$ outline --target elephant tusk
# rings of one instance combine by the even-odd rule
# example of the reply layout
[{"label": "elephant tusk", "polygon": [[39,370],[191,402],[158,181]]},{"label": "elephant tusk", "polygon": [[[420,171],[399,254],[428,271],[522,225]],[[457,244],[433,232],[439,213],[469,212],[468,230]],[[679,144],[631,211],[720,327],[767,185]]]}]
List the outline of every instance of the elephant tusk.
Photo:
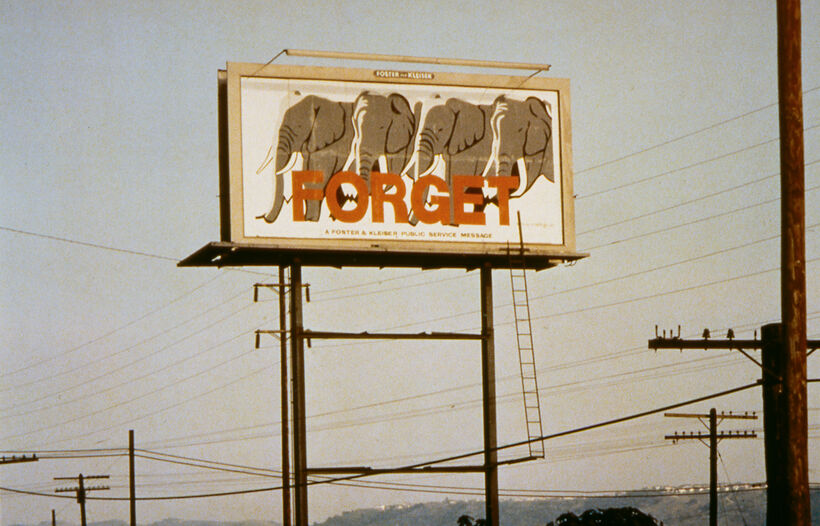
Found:
[{"label": "elephant tusk", "polygon": [[442,163],[444,163],[443,159],[442,159],[441,155],[435,155],[431,164],[429,168],[423,172],[418,174],[416,178],[421,178],[437,171]]},{"label": "elephant tusk", "polygon": [[351,151],[348,157],[345,161],[343,165],[343,171],[350,171],[351,168],[355,160],[355,153],[352,147]]},{"label": "elephant tusk", "polygon": [[381,155],[380,157],[379,155],[378,161],[379,169],[381,173],[386,173],[388,172],[388,168],[387,159],[385,155]]},{"label": "elephant tusk", "polygon": [[482,173],[482,178],[486,178],[491,172],[493,165],[497,163],[495,159],[492,155],[488,160]]},{"label": "elephant tusk", "polygon": [[261,173],[274,159],[274,148],[272,144],[271,146],[266,154],[265,158],[260,166],[256,171],[257,175]]},{"label": "elephant tusk", "polygon": [[413,175],[409,173],[412,168],[417,164],[418,153],[416,151],[411,157],[408,163],[402,171],[400,175],[402,176],[406,176],[413,180],[417,179]]},{"label": "elephant tusk", "polygon": [[527,185],[526,182],[529,181],[528,176],[526,169],[526,164],[523,157],[517,160],[516,163],[518,168],[519,176],[519,183],[518,187],[515,192],[510,195],[510,198],[517,198],[522,196]]},{"label": "elephant tusk", "polygon": [[275,173],[275,175],[281,175],[289,171],[293,168],[297,161],[297,152],[291,153],[291,155],[285,167]]}]

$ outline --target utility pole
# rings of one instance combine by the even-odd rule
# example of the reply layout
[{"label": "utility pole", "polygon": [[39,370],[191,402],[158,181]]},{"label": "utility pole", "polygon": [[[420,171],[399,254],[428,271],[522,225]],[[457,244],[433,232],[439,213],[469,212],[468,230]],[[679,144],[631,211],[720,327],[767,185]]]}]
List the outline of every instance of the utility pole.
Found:
[{"label": "utility pole", "polygon": [[[811,520],[808,469],[807,356],[819,346],[806,339],[806,321],[805,197],[801,54],[801,13],[799,0],[777,0],[777,48],[781,193],[781,307],[782,325],[764,327],[765,346],[755,340],[749,345],[711,348],[730,348],[738,350],[748,357],[744,349],[763,349],[762,363],[754,361],[763,368],[764,421],[767,477],[767,525],[788,524],[792,526],[809,526]],[[682,348],[684,343],[678,335],[677,342],[663,338],[662,345],[675,344],[656,348]]]},{"label": "utility pole", "polygon": [[129,478],[130,510],[130,526],[137,526],[136,517],[136,512],[135,465],[134,430],[129,430]]},{"label": "utility pole", "polygon": [[680,440],[696,440],[703,441],[709,439],[710,459],[710,526],[717,526],[718,520],[717,491],[717,464],[718,454],[717,445],[719,440],[728,439],[741,439],[756,438],[756,433],[752,431],[740,431],[718,432],[718,426],[725,419],[757,419],[757,415],[747,413],[741,414],[727,413],[721,412],[719,416],[713,407],[708,414],[678,413],[665,413],[664,417],[689,418],[696,418],[707,427],[708,433],[697,432],[683,433],[676,432],[672,435],[666,435],[664,439],[671,440],[675,443]]},{"label": "utility pole", "polygon": [[778,523],[796,526],[809,526],[811,521],[808,468],[808,430],[806,336],[807,320],[806,305],[805,202],[801,53],[801,13],[799,0],[777,0],[778,92],[780,133],[781,212],[781,303],[783,330],[781,350],[784,354],[783,397],[782,409],[785,413],[783,458],[785,478],[783,482],[787,501]]},{"label": "utility pole", "polygon": [[[276,289],[278,293],[279,319],[279,330],[256,330],[256,348],[260,348],[260,335],[265,334],[277,335],[280,342],[280,365],[282,448],[282,487],[283,491],[282,498],[283,503],[282,520],[282,526],[291,526],[292,521],[290,461],[289,443],[290,439],[289,414],[289,391],[288,386],[290,379],[288,369],[288,338],[287,317],[288,313],[287,294],[292,287],[293,283],[287,281],[284,266],[279,266],[279,282],[274,284],[258,283],[254,285],[254,302],[258,302],[258,288]],[[300,284],[300,290],[304,287],[306,301],[310,302],[309,284]],[[294,398],[294,419],[298,411],[296,398]],[[307,499],[301,495],[306,492],[306,488],[297,492],[300,498]],[[294,397],[296,397],[297,389],[295,384],[294,389]],[[298,506],[300,513],[305,506]],[[298,447],[295,443],[294,450],[298,452]]]},{"label": "utility pole", "polygon": [[[733,330],[729,329],[726,339],[712,339],[710,330],[705,328],[701,339],[681,339],[679,326],[676,334],[671,331],[659,334],[656,326],[656,337],[647,343],[650,349],[709,350],[736,350],[763,369],[761,378],[763,405],[764,443],[767,480],[767,525],[772,526],[783,524],[783,519],[796,503],[797,496],[793,486],[788,485],[789,474],[793,469],[787,460],[788,451],[793,450],[794,445],[789,442],[788,433],[790,413],[788,409],[787,388],[787,356],[784,349],[783,326],[779,324],[769,324],[761,328],[762,339],[736,339]],[[806,340],[808,352],[804,354],[804,360],[820,347],[820,340]],[[759,361],[746,351],[761,350],[761,357]],[[802,526],[809,526],[809,522],[785,522]],[[803,459],[807,465],[807,448]]]},{"label": "utility pole", "polygon": [[54,480],[77,480],[79,486],[67,488],[59,488],[55,490],[55,493],[67,492],[75,492],[77,497],[77,501],[80,505],[81,521],[81,526],[87,526],[85,504],[87,491],[106,490],[111,489],[107,486],[95,486],[87,487],[83,484],[85,480],[94,479],[108,479],[110,475],[103,475],[89,476],[85,477],[81,474],[77,477],[55,477]]}]

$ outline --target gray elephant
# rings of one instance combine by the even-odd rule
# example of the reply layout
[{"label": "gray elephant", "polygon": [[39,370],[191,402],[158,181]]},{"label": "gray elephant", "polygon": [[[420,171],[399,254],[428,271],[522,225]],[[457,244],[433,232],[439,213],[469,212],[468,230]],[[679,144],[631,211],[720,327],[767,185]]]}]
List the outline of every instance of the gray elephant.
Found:
[{"label": "gray elephant", "polygon": [[419,133],[418,157],[416,161],[419,174],[427,172],[432,166],[435,155],[441,154],[445,163],[445,178],[449,185],[452,175],[470,175],[481,174],[490,156],[492,141],[490,129],[490,119],[493,109],[492,105],[475,105],[452,97],[444,104],[432,107],[427,113]]},{"label": "gray elephant", "polygon": [[530,97],[523,101],[514,100],[502,95],[497,98],[493,105],[493,112],[490,122],[493,137],[490,157],[483,173],[484,177],[515,175],[516,167],[519,176],[523,179],[512,197],[519,197],[528,190],[541,175],[545,176],[549,181],[554,182],[552,127],[552,120],[545,102],[535,97]]},{"label": "gray elephant", "polygon": [[[445,165],[445,180],[452,196],[452,175],[481,175],[491,155],[492,137],[490,121],[493,111],[493,105],[475,105],[456,98],[450,98],[443,104],[435,106],[429,109],[420,128],[417,155],[414,162],[419,176],[431,171],[435,155],[442,155]],[[453,200],[451,200],[450,218],[453,219]]]},{"label": "gray elephant", "polygon": [[[283,175],[291,169],[296,161],[296,153],[301,153],[303,160],[303,170],[323,171],[322,190],[331,176],[343,169],[350,153],[354,135],[352,118],[353,103],[333,101],[313,95],[308,95],[286,110],[280,125],[276,150],[271,146],[264,161],[257,171],[259,174],[275,158],[275,184],[273,205],[268,213],[259,217],[270,223],[276,220],[284,201]],[[321,208],[321,201],[307,200],[305,206],[305,220],[318,221]]]},{"label": "gray elephant", "polygon": [[349,165],[355,164],[354,171],[366,181],[369,189],[371,172],[381,156],[386,157],[386,166],[379,168],[390,173],[399,174],[405,166],[412,155],[414,138],[422,103],[417,103],[414,112],[405,97],[396,93],[385,96],[365,91],[359,95],[354,103],[353,116],[354,135]]}]

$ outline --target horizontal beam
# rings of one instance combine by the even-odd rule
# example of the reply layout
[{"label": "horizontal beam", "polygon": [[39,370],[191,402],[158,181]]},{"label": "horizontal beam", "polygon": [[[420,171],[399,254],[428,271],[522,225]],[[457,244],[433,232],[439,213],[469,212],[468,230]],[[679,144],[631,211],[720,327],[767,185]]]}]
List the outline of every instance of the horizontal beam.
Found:
[{"label": "horizontal beam", "polygon": [[648,341],[648,345],[650,349],[702,349],[706,350],[711,349],[734,349],[738,350],[745,349],[761,349],[763,345],[762,340],[742,340],[738,339],[728,340],[709,340],[705,339],[697,340],[686,340],[678,338],[656,338]]},{"label": "horizontal beam", "polygon": [[23,462],[31,462],[39,460],[35,454],[30,457],[24,455],[20,457],[15,456],[9,457],[3,456],[0,460],[0,464],[7,464]]},{"label": "horizontal beam", "polygon": [[501,465],[508,465],[526,462],[536,460],[540,460],[542,457],[532,456],[524,457],[500,461],[496,464]]},{"label": "horizontal beam", "polygon": [[548,71],[552,65],[529,63],[493,61],[426,57],[416,57],[399,55],[325,51],[285,49],[285,53],[289,56],[316,58],[323,58],[391,62],[431,64],[489,68],[512,69],[535,70]]},{"label": "horizontal beam", "polygon": [[[664,439],[671,440],[679,440],[690,439],[705,440],[710,439],[710,434],[699,432],[700,433],[686,434],[681,434],[665,435]],[[720,440],[727,439],[733,439],[756,438],[757,436],[755,432],[737,432],[735,433],[717,433],[716,438]]]},{"label": "horizontal beam", "polygon": [[445,332],[413,333],[377,333],[361,332],[359,333],[304,330],[300,336],[310,339],[367,339],[372,340],[376,339],[389,340],[480,340],[484,337],[480,334],[472,334]]},{"label": "horizontal beam", "polygon": [[[722,419],[751,419],[755,420],[759,417],[754,413],[724,413],[717,413],[715,417]],[[711,414],[683,413],[664,413],[665,417],[694,418],[709,418]]]},{"label": "horizontal beam", "polygon": [[[648,341],[648,347],[655,350],[662,349],[701,349],[706,350],[715,349],[732,350],[755,349],[762,349],[764,341],[755,339],[728,339],[724,340],[714,339],[687,340],[673,337],[674,338],[656,338]],[[807,348],[812,350],[820,348],[820,340],[807,340]]]},{"label": "horizontal beam", "polygon": [[374,475],[387,474],[428,473],[482,473],[486,470],[483,465],[479,466],[428,466],[412,468],[381,468],[359,467],[327,467],[309,468],[305,470],[307,475]]}]

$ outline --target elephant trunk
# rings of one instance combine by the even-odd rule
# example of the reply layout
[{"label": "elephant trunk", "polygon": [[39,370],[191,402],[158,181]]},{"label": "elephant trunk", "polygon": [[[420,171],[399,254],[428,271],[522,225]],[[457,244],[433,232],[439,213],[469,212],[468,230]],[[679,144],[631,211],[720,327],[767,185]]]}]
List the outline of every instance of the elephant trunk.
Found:
[{"label": "elephant trunk", "polygon": [[419,144],[417,165],[419,176],[425,174],[432,169],[434,161],[434,149],[431,141],[425,132],[423,132]]},{"label": "elephant trunk", "polygon": [[356,155],[357,171],[358,175],[365,181],[369,191],[370,187],[370,174],[373,166],[376,161],[376,156],[369,152],[360,150]]},{"label": "elephant trunk", "polygon": [[295,152],[293,150],[293,145],[294,135],[291,129],[286,126],[282,126],[280,129],[276,153],[275,168],[276,173],[283,173],[289,170],[295,162]]},{"label": "elephant trunk", "polygon": [[278,172],[274,176],[274,182],[273,203],[271,209],[261,217],[268,223],[273,223],[280,213],[284,200],[283,174]]},{"label": "elephant trunk", "polygon": [[500,154],[497,159],[496,168],[496,176],[510,176],[512,172],[512,168],[516,161],[512,157],[507,154]]}]

